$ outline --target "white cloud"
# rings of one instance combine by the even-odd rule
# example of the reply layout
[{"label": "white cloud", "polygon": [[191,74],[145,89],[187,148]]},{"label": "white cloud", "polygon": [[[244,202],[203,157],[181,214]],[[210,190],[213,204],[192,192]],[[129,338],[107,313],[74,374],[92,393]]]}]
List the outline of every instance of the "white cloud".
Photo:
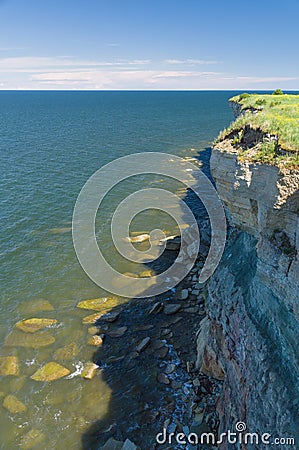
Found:
[{"label": "white cloud", "polygon": [[222,62],[213,60],[190,59],[183,59],[185,60],[177,59],[168,59],[164,60],[165,63],[173,65],[192,65],[190,66],[199,65],[204,65],[219,64]]}]

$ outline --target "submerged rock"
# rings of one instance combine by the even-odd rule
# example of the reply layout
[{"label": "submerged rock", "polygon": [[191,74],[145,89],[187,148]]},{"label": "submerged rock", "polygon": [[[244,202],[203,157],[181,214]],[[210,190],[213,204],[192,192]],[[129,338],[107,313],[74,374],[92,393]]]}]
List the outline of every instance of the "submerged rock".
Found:
[{"label": "submerged rock", "polygon": [[78,303],[77,306],[78,308],[83,309],[98,311],[102,311],[113,308],[119,304],[119,300],[118,297],[114,296],[109,296],[111,297],[104,297],[93,299],[85,300]]},{"label": "submerged rock", "polygon": [[94,326],[92,326],[87,329],[89,330],[87,330],[90,335],[94,335],[95,334],[99,331],[98,327]]},{"label": "submerged rock", "polygon": [[103,342],[103,341],[102,337],[97,335],[92,335],[94,336],[90,336],[88,340],[88,344],[94,346],[102,346]]},{"label": "submerged rock", "polygon": [[182,289],[182,290],[179,295],[179,298],[182,300],[186,300],[188,298],[189,294],[188,289]]},{"label": "submerged rock", "polygon": [[18,311],[22,314],[33,314],[38,312],[47,311],[54,311],[55,309],[51,303],[47,300],[41,299],[37,299],[35,300],[31,300],[20,304],[18,308]]},{"label": "submerged rock", "polygon": [[170,381],[168,377],[163,373],[159,373],[157,376],[157,381],[162,384],[166,384],[166,385],[170,384]]},{"label": "submerged rock", "polygon": [[66,368],[55,362],[50,362],[45,365],[36,371],[30,378],[36,381],[53,381],[68,375],[70,374],[70,371]]},{"label": "submerged rock", "polygon": [[165,306],[164,310],[165,314],[170,315],[177,313],[181,308],[183,306],[180,304],[169,304]]},{"label": "submerged rock", "polygon": [[25,412],[27,409],[26,405],[19,400],[13,395],[7,395],[4,399],[3,403],[3,407],[9,411],[10,413],[15,414],[23,412]]},{"label": "submerged rock", "polygon": [[18,357],[16,356],[0,356],[0,376],[14,375],[18,375],[19,373],[19,368]]},{"label": "submerged rock", "polygon": [[20,448],[23,450],[27,450],[32,448],[40,444],[45,439],[45,435],[40,431],[36,429],[32,429],[25,435],[21,438],[20,443]]},{"label": "submerged rock", "polygon": [[160,302],[156,302],[152,307],[149,312],[149,314],[156,314],[162,311],[164,307],[164,304]]},{"label": "submerged rock", "polygon": [[100,317],[100,319],[106,322],[107,322],[111,323],[115,321],[119,318],[120,312],[114,311],[113,312],[109,312]]},{"label": "submerged rock", "polygon": [[38,331],[55,324],[57,323],[57,319],[37,318],[32,318],[24,320],[17,322],[15,326],[22,331],[32,333]]},{"label": "submerged rock", "polygon": [[141,234],[136,236],[130,237],[125,238],[125,239],[127,242],[136,243],[141,243],[146,241],[149,240],[150,236],[150,235],[146,233],[147,234]]},{"label": "submerged rock", "polygon": [[111,337],[119,337],[123,336],[126,331],[127,331],[127,327],[125,326],[121,327],[115,329],[108,332],[106,333]]},{"label": "submerged rock", "polygon": [[155,275],[154,271],[149,269],[150,270],[145,270],[140,273],[139,276],[141,278],[149,278],[154,276]]},{"label": "submerged rock", "polygon": [[123,442],[122,441],[118,441],[111,437],[112,438],[109,438],[107,442],[102,447],[101,446],[102,450],[121,450],[123,446]]},{"label": "submerged rock", "polygon": [[121,448],[121,450],[137,450],[137,446],[131,441],[128,439],[126,439],[126,440]]},{"label": "submerged rock", "polygon": [[99,368],[100,367],[96,364],[91,362],[87,363],[87,364],[82,372],[82,377],[89,380],[93,379],[96,374],[96,373]]},{"label": "submerged rock", "polygon": [[54,354],[54,359],[57,360],[67,360],[72,359],[79,353],[79,349],[76,343],[73,342],[63,347],[56,350]]},{"label": "submerged rock", "polygon": [[35,334],[29,333],[31,334],[25,334],[19,330],[15,329],[5,338],[5,345],[11,347],[20,347],[37,348],[47,346],[52,344],[55,342],[55,338],[47,331],[42,331]]},{"label": "submerged rock", "polygon": [[143,351],[147,348],[150,343],[151,340],[150,337],[146,337],[137,345],[135,350],[139,353]]}]

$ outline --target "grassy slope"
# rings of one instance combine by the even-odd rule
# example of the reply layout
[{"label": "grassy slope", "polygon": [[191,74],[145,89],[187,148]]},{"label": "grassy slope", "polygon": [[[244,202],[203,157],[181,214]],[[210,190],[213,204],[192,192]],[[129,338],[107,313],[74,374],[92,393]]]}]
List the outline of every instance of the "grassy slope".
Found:
[{"label": "grassy slope", "polygon": [[[299,168],[299,95],[292,95],[288,94],[276,95],[243,94],[230,98],[230,101],[236,103],[240,106],[243,113],[225,130],[221,132],[216,142],[220,143],[226,139],[230,138],[233,146],[238,149],[240,159],[266,163],[284,167],[295,168]],[[244,135],[249,128],[263,132],[264,136],[255,146],[248,148],[244,144]]]}]

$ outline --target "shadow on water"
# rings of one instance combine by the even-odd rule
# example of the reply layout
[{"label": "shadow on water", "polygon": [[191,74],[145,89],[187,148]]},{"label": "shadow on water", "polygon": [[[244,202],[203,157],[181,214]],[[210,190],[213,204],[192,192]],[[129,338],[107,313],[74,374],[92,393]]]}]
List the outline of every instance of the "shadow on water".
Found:
[{"label": "shadow on water", "polygon": [[[110,437],[123,441],[128,438],[143,450],[156,448],[155,435],[161,431],[166,420],[188,423],[187,395],[178,394],[178,387],[191,381],[186,370],[186,361],[195,361],[195,337],[201,317],[197,314],[190,314],[189,309],[200,304],[196,295],[190,295],[188,301],[178,313],[168,316],[164,311],[154,314],[148,313],[156,302],[183,304],[178,298],[177,287],[190,287],[190,280],[185,279],[175,288],[153,298],[133,299],[127,304],[113,309],[121,312],[117,321],[109,324],[98,321],[99,334],[105,334],[104,344],[94,353],[93,361],[100,366],[102,379],[111,390],[111,397],[108,411],[105,417],[92,424],[82,437],[82,449],[99,450]],[[200,223],[202,219],[207,223],[207,213],[202,203],[193,191],[188,189],[184,199]],[[176,251],[165,251],[158,261],[147,265],[157,273],[171,265],[177,255]],[[202,164],[201,170],[210,178],[209,163],[211,149],[207,148],[197,154],[197,158]],[[175,371],[169,375],[170,384],[164,384],[157,381],[157,377],[165,370],[167,364],[175,364]],[[128,329],[121,337],[110,337],[108,332],[124,326]],[[136,352],[136,346],[146,337],[150,337],[150,344],[141,352]],[[159,445],[162,449],[168,447]],[[202,259],[207,255],[200,255]],[[209,235],[208,229],[205,235]]]}]

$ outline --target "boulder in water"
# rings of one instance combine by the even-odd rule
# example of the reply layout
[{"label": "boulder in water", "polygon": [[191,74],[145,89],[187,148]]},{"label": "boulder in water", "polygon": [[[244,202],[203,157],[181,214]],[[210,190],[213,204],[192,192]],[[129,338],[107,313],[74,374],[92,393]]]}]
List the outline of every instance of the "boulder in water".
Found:
[{"label": "boulder in water", "polygon": [[47,381],[47,382],[56,380],[66,376],[70,374],[70,371],[66,368],[55,362],[50,362],[45,365],[36,371],[30,378],[36,381]]},{"label": "boulder in water", "polygon": [[22,331],[32,333],[43,329],[53,325],[57,323],[57,319],[37,318],[30,318],[16,323],[16,327]]},{"label": "boulder in water", "polygon": [[4,399],[3,403],[3,407],[13,414],[19,414],[17,413],[25,412],[27,409],[26,405],[24,404],[13,395],[7,395]]},{"label": "boulder in water", "polygon": [[73,342],[69,344],[56,350],[54,354],[54,359],[57,360],[68,360],[72,359],[79,353],[79,349],[76,343],[74,342]]},{"label": "boulder in water", "polygon": [[55,338],[47,331],[41,331],[37,333],[32,334],[32,333],[25,334],[19,330],[15,329],[5,338],[5,345],[11,347],[20,347],[37,348],[46,346],[50,345],[55,342]]},{"label": "boulder in water", "polygon": [[19,370],[18,357],[16,356],[0,356],[0,376],[14,375],[18,375],[19,374]]},{"label": "boulder in water", "polygon": [[119,304],[119,300],[118,297],[114,296],[109,296],[111,297],[104,297],[86,300],[80,301],[77,305],[78,308],[83,309],[98,311],[104,311],[113,308]]}]

